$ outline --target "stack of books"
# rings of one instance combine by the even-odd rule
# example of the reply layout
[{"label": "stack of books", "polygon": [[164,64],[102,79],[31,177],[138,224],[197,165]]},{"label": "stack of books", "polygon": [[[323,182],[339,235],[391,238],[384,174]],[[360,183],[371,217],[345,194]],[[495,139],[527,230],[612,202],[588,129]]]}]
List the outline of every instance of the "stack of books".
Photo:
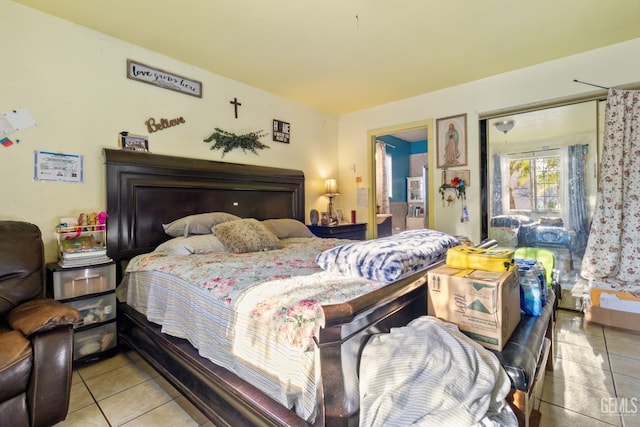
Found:
[{"label": "stack of books", "polygon": [[59,243],[60,250],[59,257],[59,264],[61,268],[78,267],[112,262],[112,259],[107,256],[107,251],[105,246],[97,242],[93,235],[81,235],[73,238],[60,238]]}]

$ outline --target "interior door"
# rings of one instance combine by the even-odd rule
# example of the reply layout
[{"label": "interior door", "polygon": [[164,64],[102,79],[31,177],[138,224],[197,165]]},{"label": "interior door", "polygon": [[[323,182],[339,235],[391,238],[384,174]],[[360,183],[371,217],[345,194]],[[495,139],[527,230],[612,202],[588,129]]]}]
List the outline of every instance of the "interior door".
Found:
[{"label": "interior door", "polygon": [[[391,215],[393,233],[405,230],[409,208],[407,197],[407,178],[413,176],[422,176],[424,180],[425,200],[423,212],[423,223],[425,228],[432,227],[433,221],[429,214],[433,208],[433,191],[429,186],[428,170],[434,170],[429,166],[432,161],[429,145],[429,141],[433,141],[433,119],[405,124],[368,132],[369,144],[369,174],[370,178],[369,199],[369,224],[376,224],[385,219],[380,216]],[[375,152],[378,140],[385,143],[386,151],[393,159],[392,175],[390,180],[391,191],[389,212],[378,213],[379,198]],[[368,227],[376,230],[368,236],[371,237],[377,236],[377,227]]]}]

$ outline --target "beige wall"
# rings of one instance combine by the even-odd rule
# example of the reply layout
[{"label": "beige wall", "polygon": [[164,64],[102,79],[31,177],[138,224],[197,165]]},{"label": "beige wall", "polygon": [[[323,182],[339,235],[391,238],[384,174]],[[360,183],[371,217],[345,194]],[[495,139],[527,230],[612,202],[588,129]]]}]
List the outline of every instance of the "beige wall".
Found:
[{"label": "beige wall", "polygon": [[[0,84],[0,114],[18,108],[26,108],[37,121],[37,126],[11,135],[11,139],[20,139],[20,143],[7,148],[0,146],[0,218],[31,221],[41,227],[45,238],[48,261],[55,259],[54,228],[60,217],[105,210],[105,171],[102,154],[102,147],[117,148],[117,135],[123,130],[149,136],[150,152],[241,163],[300,169],[306,174],[306,208],[324,209],[327,200],[321,195],[324,179],[337,174],[337,118],[232,80],[205,71],[6,0],[0,0],[0,51],[4,53]],[[271,142],[270,136],[260,139],[271,147],[255,154],[235,150],[221,158],[221,151],[211,151],[203,141],[217,127],[237,134],[260,130],[270,131],[273,118],[291,123],[291,144]],[[34,149],[83,155],[85,162],[85,181],[79,184],[39,182],[33,180]],[[202,82],[204,95],[201,99],[127,79],[126,66],[127,58]],[[187,123],[149,134],[144,123],[150,117],[158,119],[183,117]],[[233,117],[233,106],[228,103],[235,97],[241,102],[238,120]]]},{"label": "beige wall", "polygon": [[[367,151],[367,131],[466,113],[468,125],[468,156],[472,183],[467,193],[471,222],[460,224],[459,205],[447,209],[436,199],[434,206],[434,228],[479,240],[480,228],[478,117],[485,112],[568,97],[592,91],[590,87],[574,83],[574,78],[602,85],[612,86],[637,82],[640,68],[640,38],[593,51],[337,117],[311,109],[238,82],[222,77],[6,0],[0,0],[0,11],[3,21],[0,31],[0,51],[5,54],[0,85],[0,113],[24,107],[36,118],[37,126],[12,135],[22,142],[8,148],[0,147],[0,218],[28,220],[39,225],[45,234],[48,261],[56,258],[52,231],[59,217],[105,209],[103,147],[117,147],[117,136],[120,131],[149,135],[150,150],[157,153],[222,161],[221,152],[211,150],[202,140],[217,127],[237,133],[270,129],[273,118],[291,122],[291,144],[271,143],[268,137],[262,139],[271,147],[256,155],[237,151],[226,154],[224,161],[301,169],[306,175],[306,209],[326,209],[326,199],[321,195],[325,177],[337,176],[341,193],[334,203],[346,212],[356,208],[356,177],[363,177],[360,187],[369,187]],[[37,182],[33,179],[33,150],[53,151],[84,155],[85,161],[85,182],[80,184]],[[196,98],[127,79],[125,72],[127,58],[203,82],[203,99]],[[185,118],[186,124],[149,134],[143,123],[150,118]],[[431,166],[429,179],[432,195],[440,182],[439,171]],[[237,120],[229,103],[235,96],[242,103]],[[357,207],[359,222],[367,219],[367,208]]]},{"label": "beige wall", "polygon": [[[458,169],[471,169],[471,185],[467,191],[467,200],[471,221],[460,223],[460,203],[456,202],[450,207],[443,206],[437,193],[441,170],[430,166],[430,195],[436,195],[434,206],[434,228],[449,233],[468,236],[475,242],[479,241],[481,232],[480,213],[481,202],[478,190],[480,168],[479,159],[479,118],[482,114],[507,108],[532,104],[571,97],[594,91],[594,88],[573,82],[576,79],[606,86],[626,85],[640,81],[640,38],[627,42],[503,74],[407,99],[344,115],[339,118],[339,176],[341,184],[341,207],[356,206],[356,187],[352,165],[356,165],[356,174],[364,178],[363,187],[370,186],[367,171],[367,131],[430,119],[434,119],[467,113],[468,153],[469,166]],[[366,216],[366,209],[358,208],[359,216]],[[429,149],[433,153],[433,146],[430,142]]]}]

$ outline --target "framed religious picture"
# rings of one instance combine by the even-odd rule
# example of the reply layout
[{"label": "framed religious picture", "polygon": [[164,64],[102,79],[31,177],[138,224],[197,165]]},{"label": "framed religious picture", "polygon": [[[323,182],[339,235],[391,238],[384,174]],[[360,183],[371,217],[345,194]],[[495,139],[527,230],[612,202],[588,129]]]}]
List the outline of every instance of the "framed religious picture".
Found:
[{"label": "framed religious picture", "polygon": [[453,116],[437,119],[436,123],[437,137],[436,151],[438,168],[447,168],[467,165],[467,138],[466,113],[461,115]]}]

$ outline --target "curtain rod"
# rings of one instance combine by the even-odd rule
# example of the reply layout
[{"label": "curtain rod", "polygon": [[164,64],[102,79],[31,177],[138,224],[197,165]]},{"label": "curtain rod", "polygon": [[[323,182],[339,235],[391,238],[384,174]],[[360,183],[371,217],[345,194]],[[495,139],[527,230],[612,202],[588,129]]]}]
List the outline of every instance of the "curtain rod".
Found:
[{"label": "curtain rod", "polygon": [[397,148],[395,146],[391,144],[381,140],[377,139],[376,138],[376,142],[381,143],[387,146],[389,146],[393,148]]},{"label": "curtain rod", "polygon": [[611,88],[598,85],[586,82],[581,81],[576,79],[572,80],[577,83],[579,83],[599,88],[608,90],[611,89]]},{"label": "curtain rod", "polygon": [[529,154],[533,154],[535,158],[535,153],[541,153],[551,151],[560,151],[562,147],[548,147],[544,148],[533,150],[519,152],[507,153],[506,154],[511,156],[518,155]]}]

